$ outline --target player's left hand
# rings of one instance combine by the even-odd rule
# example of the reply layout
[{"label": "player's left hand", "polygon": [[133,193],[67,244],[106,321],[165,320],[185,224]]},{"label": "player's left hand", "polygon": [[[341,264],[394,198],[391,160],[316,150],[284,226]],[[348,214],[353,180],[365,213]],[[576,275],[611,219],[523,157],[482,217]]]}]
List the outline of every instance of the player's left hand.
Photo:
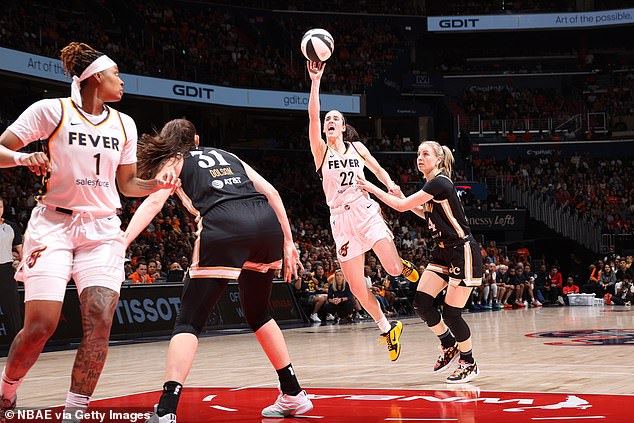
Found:
[{"label": "player's left hand", "polygon": [[299,254],[292,239],[284,241],[284,282],[290,282],[298,278],[298,273],[297,269],[299,267],[303,272],[304,268],[299,258]]},{"label": "player's left hand", "polygon": [[156,179],[158,187],[164,189],[171,189],[174,191],[181,186],[181,181],[179,177],[173,168],[169,168],[157,175]]},{"label": "player's left hand", "polygon": [[357,175],[355,182],[357,186],[361,189],[366,192],[373,193],[375,193],[378,188],[373,184],[365,179],[362,175]]}]

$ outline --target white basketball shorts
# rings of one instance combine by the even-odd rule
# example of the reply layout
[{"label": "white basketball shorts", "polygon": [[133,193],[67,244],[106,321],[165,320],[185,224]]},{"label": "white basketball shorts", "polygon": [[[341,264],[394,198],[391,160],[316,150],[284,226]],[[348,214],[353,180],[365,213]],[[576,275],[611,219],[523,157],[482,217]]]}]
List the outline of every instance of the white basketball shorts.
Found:
[{"label": "white basketball shorts", "polygon": [[393,237],[392,231],[388,227],[382,216],[379,204],[374,200],[361,197],[351,203],[331,209],[331,216],[330,220],[333,237],[336,243],[337,257],[340,262],[344,262],[362,254],[370,250],[377,241],[386,238],[392,241]]},{"label": "white basketball shorts", "polygon": [[76,284],[79,296],[86,287],[97,286],[106,287],[118,292],[124,279],[124,258],[125,250],[120,227],[121,221],[116,215],[96,218],[89,213],[74,212],[69,214],[58,211],[53,207],[39,205],[33,209],[24,238],[23,247],[23,259],[14,279],[25,282],[25,301],[40,300],[63,301],[67,283],[72,276]]}]

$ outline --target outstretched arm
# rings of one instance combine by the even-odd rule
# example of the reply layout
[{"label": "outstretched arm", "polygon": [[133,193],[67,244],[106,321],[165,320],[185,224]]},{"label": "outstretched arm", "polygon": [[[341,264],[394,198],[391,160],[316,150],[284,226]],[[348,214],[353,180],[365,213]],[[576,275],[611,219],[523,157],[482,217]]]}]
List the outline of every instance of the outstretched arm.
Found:
[{"label": "outstretched arm", "polygon": [[392,179],[389,175],[372,155],[365,145],[359,142],[354,144],[358,151],[362,155],[366,162],[365,164],[368,169],[374,173],[377,178],[381,181],[388,190],[389,194],[398,195],[400,194],[400,188]]},{"label": "outstretched arm", "polygon": [[[161,189],[149,195],[138,208],[134,214],[124,234],[124,242],[127,249],[130,244],[148,225],[152,220],[161,210],[164,204],[173,192],[173,190],[167,189]],[[159,174],[170,172],[178,177],[182,169],[183,161],[182,157],[169,161],[164,165]]]},{"label": "outstretched arm", "polygon": [[320,106],[319,97],[320,82],[326,64],[322,62],[313,62],[307,61],[307,67],[312,81],[308,107],[309,121],[309,138],[316,169],[320,168],[325,153],[326,145],[321,136]]},{"label": "outstretched arm", "polygon": [[297,265],[303,270],[303,266],[300,261],[298,252],[293,242],[291,229],[283,202],[277,190],[265,179],[246,163],[242,162],[249,178],[253,183],[256,190],[266,196],[268,201],[275,213],[281,226],[284,237],[284,280],[289,283],[293,278],[297,280]]},{"label": "outstretched arm", "polygon": [[[400,198],[390,194],[382,190],[375,185],[363,178],[357,177],[357,184],[359,188],[376,196],[379,200],[398,211],[402,212],[415,209],[419,206],[431,200],[433,196],[425,191],[421,190],[407,197]],[[415,211],[416,214],[420,214]]]},{"label": "outstretched arm", "polygon": [[122,195],[130,197],[143,197],[151,194],[158,190],[166,190],[169,196],[173,190],[180,185],[178,175],[174,173],[173,169],[164,167],[157,175],[154,179],[143,180],[137,177],[137,168],[136,163],[118,165],[116,174],[117,184]]}]

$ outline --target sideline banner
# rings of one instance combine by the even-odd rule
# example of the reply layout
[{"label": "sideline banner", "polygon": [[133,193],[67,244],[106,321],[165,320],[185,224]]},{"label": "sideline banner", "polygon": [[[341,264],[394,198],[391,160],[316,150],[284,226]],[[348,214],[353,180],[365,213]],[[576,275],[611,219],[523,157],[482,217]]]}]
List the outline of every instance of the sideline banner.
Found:
[{"label": "sideline banner", "polygon": [[524,231],[526,222],[526,210],[506,209],[487,210],[469,209],[466,213],[468,222],[471,230],[475,232],[504,231]]},{"label": "sideline banner", "polygon": [[[151,336],[163,336],[171,334],[181,303],[182,283],[162,283],[147,285],[122,285],[119,302],[115,311],[111,333],[111,340],[133,339]],[[82,337],[81,316],[77,290],[74,285],[68,285],[58,326],[49,343],[59,345],[77,342]],[[230,283],[223,293],[204,330],[232,328],[244,328],[248,327],[244,319],[244,314],[240,304],[240,298],[237,283]],[[269,307],[272,317],[280,323],[299,323],[303,321],[299,306],[293,295],[291,284],[280,281],[274,281]],[[7,350],[14,336],[0,331],[0,347]],[[20,300],[23,308],[24,290],[19,288]]]},{"label": "sideline banner", "polygon": [[624,9],[578,13],[563,12],[559,13],[537,14],[484,15],[458,16],[441,16],[427,17],[427,27],[429,32],[483,31],[504,30],[560,29],[590,28],[620,25],[634,24],[634,9]]},{"label": "sideline banner", "polygon": [[512,143],[505,142],[493,143],[472,144],[471,151],[475,158],[488,158],[492,157],[498,160],[504,160],[510,157],[511,159],[523,158],[521,159],[541,157],[568,157],[579,154],[583,155],[588,154],[595,158],[604,158],[627,157],[631,156],[634,149],[634,139],[628,139],[624,140],[575,141],[548,142]]},{"label": "sideline banner", "polygon": [[[290,110],[307,110],[309,93],[232,88],[220,86],[142,76],[122,73],[120,78],[125,82],[125,94],[182,101],[186,101],[224,106]],[[0,70],[6,71],[32,77],[42,78],[55,81],[69,83],[68,93],[70,97],[70,79],[66,77],[64,69],[60,60],[0,47]],[[344,113],[361,114],[361,95],[343,95],[321,94],[320,98],[322,110],[330,110],[335,109]]]}]

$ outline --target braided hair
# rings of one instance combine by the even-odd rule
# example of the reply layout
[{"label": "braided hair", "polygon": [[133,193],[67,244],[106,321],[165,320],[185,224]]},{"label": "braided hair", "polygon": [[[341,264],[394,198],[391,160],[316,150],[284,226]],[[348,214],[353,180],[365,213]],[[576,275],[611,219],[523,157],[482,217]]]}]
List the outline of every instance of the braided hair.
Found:
[{"label": "braided hair", "polygon": [[84,43],[76,42],[72,42],[61,50],[61,60],[68,75],[73,76],[80,76],[87,67],[94,61],[105,54]]}]

